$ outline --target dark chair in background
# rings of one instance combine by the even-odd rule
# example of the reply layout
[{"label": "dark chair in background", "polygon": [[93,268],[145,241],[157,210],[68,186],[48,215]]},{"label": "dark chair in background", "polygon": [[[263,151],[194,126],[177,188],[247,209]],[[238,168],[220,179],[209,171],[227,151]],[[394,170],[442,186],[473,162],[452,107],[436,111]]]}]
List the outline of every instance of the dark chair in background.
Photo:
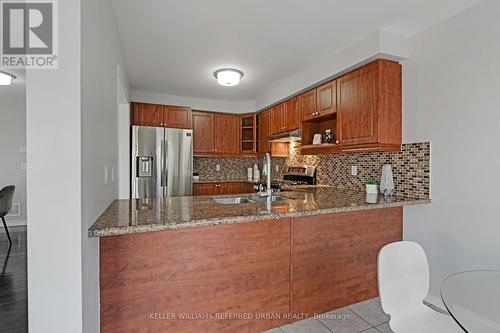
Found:
[{"label": "dark chair in background", "polygon": [[9,212],[12,207],[12,202],[15,189],[15,186],[11,185],[12,186],[7,186],[3,188],[0,192],[0,218],[1,218],[10,244],[13,244],[12,243],[8,228],[6,224],[5,217]]}]

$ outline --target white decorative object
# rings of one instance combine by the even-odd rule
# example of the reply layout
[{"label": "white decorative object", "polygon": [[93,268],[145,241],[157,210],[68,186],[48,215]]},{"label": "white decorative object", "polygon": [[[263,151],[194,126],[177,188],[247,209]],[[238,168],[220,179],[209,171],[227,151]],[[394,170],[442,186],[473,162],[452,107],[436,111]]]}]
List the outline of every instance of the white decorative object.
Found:
[{"label": "white decorative object", "polygon": [[[254,164],[253,173],[253,178],[254,182],[259,182],[260,180],[260,171],[257,165],[258,164]],[[266,169],[267,168],[264,168],[264,172]]]},{"label": "white decorative object", "polygon": [[388,164],[387,164],[383,166],[382,170],[382,174],[380,184],[380,192],[385,195],[388,196],[392,195],[394,191],[394,184],[392,166]]},{"label": "white decorative object", "polygon": [[315,134],[313,138],[313,144],[316,145],[321,144],[322,139],[322,135],[320,134]]},{"label": "white decorative object", "polygon": [[193,177],[193,181],[199,181],[200,180],[200,176],[198,175],[194,175]]},{"label": "white decorative object", "polygon": [[378,185],[376,184],[366,184],[366,193],[369,194],[378,194]]},{"label": "white decorative object", "polygon": [[253,181],[253,168],[249,167],[248,169],[247,167],[247,180],[249,181]]},{"label": "white decorative object", "polygon": [[376,204],[378,201],[378,193],[375,193],[371,194],[367,193],[366,196],[366,202],[372,204]]}]

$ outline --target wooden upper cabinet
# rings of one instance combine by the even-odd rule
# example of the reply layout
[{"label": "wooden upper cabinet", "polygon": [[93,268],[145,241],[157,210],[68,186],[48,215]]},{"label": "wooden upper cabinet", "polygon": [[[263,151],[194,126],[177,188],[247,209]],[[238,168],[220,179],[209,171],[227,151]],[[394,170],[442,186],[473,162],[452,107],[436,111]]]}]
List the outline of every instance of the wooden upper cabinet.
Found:
[{"label": "wooden upper cabinet", "polygon": [[154,104],[142,103],[138,103],[135,102],[131,103],[132,115],[132,125],[143,126],[163,126],[163,113],[162,106]]},{"label": "wooden upper cabinet", "polygon": [[193,132],[193,151],[195,156],[236,156],[241,155],[240,150],[240,115],[195,111],[192,112]]},{"label": "wooden upper cabinet", "polygon": [[230,155],[239,153],[239,116],[235,115],[226,114],[222,114],[216,113],[214,116],[214,125],[215,131],[214,140],[215,152],[218,154],[226,154]]},{"label": "wooden upper cabinet", "polygon": [[172,128],[181,128],[192,129],[192,115],[191,108],[187,107],[164,105],[144,103],[139,103],[133,102],[131,106],[132,110],[132,125],[145,126],[165,127]]},{"label": "wooden upper cabinet", "polygon": [[285,102],[284,113],[285,118],[286,128],[287,131],[294,130],[300,128],[300,124],[301,118],[299,103],[299,97],[295,97],[290,99]]},{"label": "wooden upper cabinet", "polygon": [[337,102],[336,91],[337,81],[335,80],[327,83],[317,88],[316,87],[317,104],[316,102],[317,115],[323,115],[335,113],[337,108]]},{"label": "wooden upper cabinet", "polygon": [[341,144],[345,145],[377,142],[376,130],[377,122],[375,91],[374,72],[371,66],[361,68],[338,79],[338,86],[339,104],[338,113],[339,129],[338,138]]},{"label": "wooden upper cabinet", "polygon": [[175,106],[163,106],[164,127],[172,128],[176,128],[191,129],[192,127],[192,113],[191,108],[187,107]]},{"label": "wooden upper cabinet", "polygon": [[315,89],[308,91],[299,96],[299,105],[300,111],[302,115],[302,120],[307,120],[313,118],[316,111],[316,89]]},{"label": "wooden upper cabinet", "polygon": [[214,114],[206,112],[198,112],[194,111],[196,112],[192,112],[193,134],[193,151],[195,155],[200,154],[210,154],[215,152],[214,143]]},{"label": "wooden upper cabinet", "polygon": [[338,137],[341,145],[380,144],[391,146],[401,145],[401,129],[402,125],[401,106],[401,65],[395,62],[384,60],[377,60],[337,79],[337,93],[338,103],[337,107]]},{"label": "wooden upper cabinet", "polygon": [[271,119],[270,114],[271,116],[271,110],[267,110],[258,114],[259,120],[259,142],[258,153],[260,154],[264,154],[270,152],[270,144],[267,140],[267,138],[270,134],[270,123]]},{"label": "wooden upper cabinet", "polygon": [[257,151],[257,118],[255,113],[250,114],[240,115],[239,130],[240,128],[240,154],[245,155],[255,155]]},{"label": "wooden upper cabinet", "polygon": [[284,103],[280,103],[272,108],[271,111],[271,135],[276,134],[282,132],[286,130],[286,124],[285,105]]}]

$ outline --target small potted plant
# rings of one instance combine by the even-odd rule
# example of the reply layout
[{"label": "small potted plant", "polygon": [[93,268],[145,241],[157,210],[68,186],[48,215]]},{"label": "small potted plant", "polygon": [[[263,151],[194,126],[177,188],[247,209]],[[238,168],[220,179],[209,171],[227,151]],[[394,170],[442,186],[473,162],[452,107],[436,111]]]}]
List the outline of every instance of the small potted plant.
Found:
[{"label": "small potted plant", "polygon": [[368,179],[366,182],[366,193],[369,194],[378,194],[378,188],[377,181],[374,179]]},{"label": "small potted plant", "polygon": [[199,181],[200,178],[199,173],[195,172],[193,174],[193,181]]}]

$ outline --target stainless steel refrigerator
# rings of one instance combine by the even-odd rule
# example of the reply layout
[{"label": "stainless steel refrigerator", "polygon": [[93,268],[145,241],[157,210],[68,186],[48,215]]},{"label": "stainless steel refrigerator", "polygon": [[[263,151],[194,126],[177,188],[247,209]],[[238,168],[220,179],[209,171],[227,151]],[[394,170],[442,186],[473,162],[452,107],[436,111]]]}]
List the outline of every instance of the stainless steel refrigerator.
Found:
[{"label": "stainless steel refrigerator", "polygon": [[192,130],[182,129],[176,129],[141,126],[132,126],[132,159],[131,188],[132,198],[172,197],[177,196],[188,196],[192,194],[192,167],[193,161],[192,134]]}]

